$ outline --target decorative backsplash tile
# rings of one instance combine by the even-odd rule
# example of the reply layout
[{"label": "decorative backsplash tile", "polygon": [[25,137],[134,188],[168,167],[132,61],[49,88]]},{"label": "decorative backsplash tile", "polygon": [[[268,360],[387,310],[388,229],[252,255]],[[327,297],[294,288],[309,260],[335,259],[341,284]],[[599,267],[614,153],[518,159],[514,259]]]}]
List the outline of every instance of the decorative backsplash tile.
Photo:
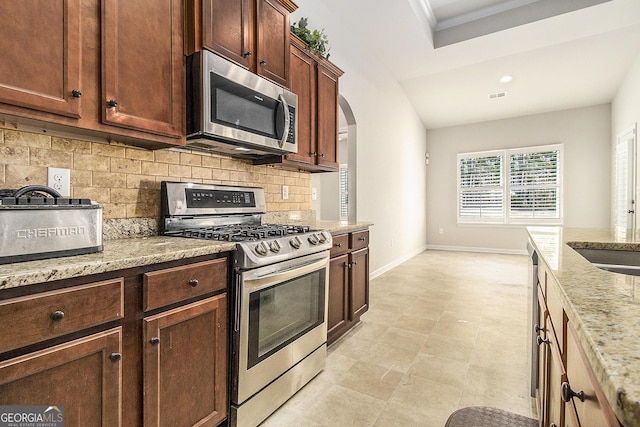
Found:
[{"label": "decorative backsplash tile", "polygon": [[[153,151],[128,146],[117,142],[103,143],[30,132],[18,129],[14,124],[0,121],[0,188],[19,188],[26,185],[47,185],[47,166],[71,169],[71,197],[88,198],[97,202],[104,208],[104,219],[141,218],[160,218],[160,182],[164,180],[233,185],[249,185],[264,187],[268,212],[291,211],[306,211],[311,209],[311,174],[304,172],[288,171],[268,166],[255,166],[249,161],[224,157],[206,153],[176,148]],[[289,200],[281,200],[281,185],[289,185]],[[140,227],[145,228],[150,225],[144,222]]]}]

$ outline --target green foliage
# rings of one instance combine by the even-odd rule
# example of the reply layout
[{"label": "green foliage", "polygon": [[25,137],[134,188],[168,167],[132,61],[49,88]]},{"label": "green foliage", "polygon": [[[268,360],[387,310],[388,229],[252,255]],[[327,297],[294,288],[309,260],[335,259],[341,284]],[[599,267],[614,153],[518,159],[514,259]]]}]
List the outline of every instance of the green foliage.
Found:
[{"label": "green foliage", "polygon": [[302,17],[298,22],[291,25],[291,31],[305,42],[307,50],[314,52],[323,57],[328,59],[330,47],[328,45],[328,40],[327,36],[324,32],[324,29],[320,30],[310,30],[307,26],[308,22],[307,18]]}]

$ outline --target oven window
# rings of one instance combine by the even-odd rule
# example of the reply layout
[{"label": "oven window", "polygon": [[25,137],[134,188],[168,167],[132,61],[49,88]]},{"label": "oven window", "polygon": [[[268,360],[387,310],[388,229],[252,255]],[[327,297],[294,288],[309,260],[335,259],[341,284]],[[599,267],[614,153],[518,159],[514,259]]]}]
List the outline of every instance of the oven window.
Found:
[{"label": "oven window", "polygon": [[325,279],[326,269],[322,269],[250,294],[249,324],[248,369],[312,329],[324,322],[325,290]]}]

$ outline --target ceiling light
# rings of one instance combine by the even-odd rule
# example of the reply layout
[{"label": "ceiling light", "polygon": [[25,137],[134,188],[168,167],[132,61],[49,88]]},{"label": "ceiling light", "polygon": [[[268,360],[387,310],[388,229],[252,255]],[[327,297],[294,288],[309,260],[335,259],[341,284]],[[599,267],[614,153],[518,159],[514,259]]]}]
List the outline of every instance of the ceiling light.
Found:
[{"label": "ceiling light", "polygon": [[499,79],[500,83],[508,83],[512,81],[513,79],[513,77],[509,75],[505,75]]}]

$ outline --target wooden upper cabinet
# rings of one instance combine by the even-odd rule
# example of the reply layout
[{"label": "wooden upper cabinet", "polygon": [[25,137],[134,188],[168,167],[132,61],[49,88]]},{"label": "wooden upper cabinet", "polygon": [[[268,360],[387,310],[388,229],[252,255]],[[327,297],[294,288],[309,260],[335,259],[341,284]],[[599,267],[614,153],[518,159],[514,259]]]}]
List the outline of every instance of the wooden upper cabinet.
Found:
[{"label": "wooden upper cabinet", "polygon": [[317,102],[318,106],[317,119],[317,135],[318,157],[317,161],[319,165],[336,169],[338,168],[338,126],[339,120],[338,116],[339,112],[338,107],[338,74],[325,65],[318,63],[317,92]]},{"label": "wooden upper cabinet", "polygon": [[298,97],[297,111],[298,115],[298,125],[297,129],[298,149],[297,153],[285,155],[288,160],[293,160],[311,165],[315,165],[316,141],[316,61],[304,51],[303,43],[297,43],[297,37],[291,45],[290,70],[290,90],[295,93]]},{"label": "wooden upper cabinet", "polygon": [[103,121],[108,124],[178,138],[183,135],[184,65],[182,36],[183,18],[182,0],[156,0],[152,2],[141,0],[110,0],[102,2],[102,82],[103,88],[102,95]]},{"label": "wooden upper cabinet", "polygon": [[189,54],[202,49],[208,49],[248,69],[285,87],[289,86],[289,47],[290,37],[289,14],[298,8],[291,0],[188,0],[186,6],[187,15],[184,47],[185,53]]},{"label": "wooden upper cabinet", "polygon": [[256,73],[284,86],[289,87],[289,51],[290,39],[289,10],[282,4],[275,0],[257,0],[257,19],[256,23],[257,29]]},{"label": "wooden upper cabinet", "polygon": [[80,0],[22,0],[20,1],[3,2],[0,23],[3,33],[0,39],[0,53],[2,57],[0,64],[0,102],[45,112],[72,117],[79,117],[81,113],[81,94],[82,90],[81,71],[81,27]]},{"label": "wooden upper cabinet", "polygon": [[229,1],[225,0],[204,0],[202,4],[203,21],[202,26],[202,42],[203,46],[220,54],[234,61],[248,69],[251,67],[251,61],[253,53],[253,41],[254,35],[253,24],[255,20],[252,0]]}]

